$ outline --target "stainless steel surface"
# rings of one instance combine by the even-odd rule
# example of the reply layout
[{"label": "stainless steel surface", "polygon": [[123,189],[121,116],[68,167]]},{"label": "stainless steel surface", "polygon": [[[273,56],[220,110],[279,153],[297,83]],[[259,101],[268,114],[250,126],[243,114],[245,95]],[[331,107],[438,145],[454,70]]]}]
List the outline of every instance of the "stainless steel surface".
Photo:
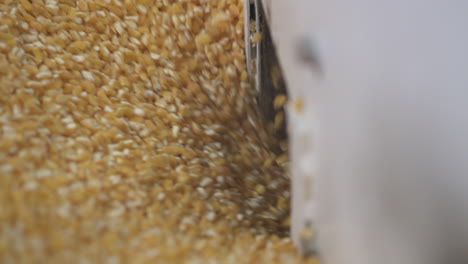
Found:
[{"label": "stainless steel surface", "polygon": [[[274,110],[273,103],[275,96],[282,94],[287,94],[286,86],[282,76],[282,70],[277,57],[274,43],[271,37],[267,16],[265,12],[267,10],[262,1],[245,1],[249,3],[247,13],[249,23],[254,20],[256,32],[250,32],[250,28],[248,24],[245,30],[250,34],[247,36],[246,51],[247,56],[248,72],[251,79],[251,83],[255,86],[258,92],[258,101],[262,115],[264,116],[267,122],[273,122],[278,111]],[[287,137],[285,125],[276,134],[281,138]],[[261,40],[257,42],[252,40],[256,33],[261,34]]]}]

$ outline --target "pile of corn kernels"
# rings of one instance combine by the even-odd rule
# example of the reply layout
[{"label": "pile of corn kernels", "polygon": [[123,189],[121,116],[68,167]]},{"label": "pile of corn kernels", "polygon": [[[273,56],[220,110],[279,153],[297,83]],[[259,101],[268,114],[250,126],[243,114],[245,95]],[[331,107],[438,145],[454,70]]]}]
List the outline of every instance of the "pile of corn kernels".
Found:
[{"label": "pile of corn kernels", "polygon": [[272,149],[277,140],[266,132],[257,113],[254,92],[248,85],[244,54],[243,0],[3,0],[0,4],[0,263],[311,263],[298,255],[287,237],[289,208],[289,181],[285,168],[288,164],[287,155]]}]

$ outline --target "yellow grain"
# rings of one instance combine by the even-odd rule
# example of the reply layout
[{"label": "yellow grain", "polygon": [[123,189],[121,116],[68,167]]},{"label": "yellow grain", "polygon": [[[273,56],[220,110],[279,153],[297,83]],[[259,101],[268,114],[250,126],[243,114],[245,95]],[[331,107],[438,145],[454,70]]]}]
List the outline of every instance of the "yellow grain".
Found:
[{"label": "yellow grain", "polygon": [[[244,55],[244,27],[243,0],[201,1],[108,0],[14,1],[6,0],[0,6],[0,176],[0,229],[9,231],[0,233],[0,263],[74,263],[78,261],[93,263],[173,263],[221,261],[231,258],[235,263],[250,260],[262,263],[275,263],[284,258],[290,263],[309,263],[296,254],[289,238],[278,238],[288,236],[289,181],[285,168],[289,158],[277,149],[287,150],[287,144],[268,134],[254,103],[255,90],[249,84]],[[252,27],[253,41],[261,41],[261,35]],[[283,97],[274,102],[279,109],[286,102]],[[277,126],[285,119],[280,116]]]},{"label": "yellow grain", "polygon": [[263,38],[263,37],[262,33],[258,32],[257,32],[253,34],[251,38],[252,42],[255,43],[259,43]]},{"label": "yellow grain", "polygon": [[304,104],[302,99],[298,98],[293,101],[293,108],[297,113],[301,113],[303,112]]},{"label": "yellow grain", "polygon": [[273,103],[275,109],[279,109],[283,107],[287,101],[287,96],[283,94],[279,94],[281,95],[277,95],[274,100]]}]

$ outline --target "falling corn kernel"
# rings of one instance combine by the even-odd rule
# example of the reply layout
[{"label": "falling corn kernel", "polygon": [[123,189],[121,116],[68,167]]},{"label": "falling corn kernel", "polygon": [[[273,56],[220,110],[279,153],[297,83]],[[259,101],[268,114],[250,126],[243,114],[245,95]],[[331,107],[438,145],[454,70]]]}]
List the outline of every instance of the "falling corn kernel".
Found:
[{"label": "falling corn kernel", "polygon": [[299,98],[298,98],[293,101],[293,109],[298,113],[302,113],[303,111],[304,106],[303,104],[303,100]]},{"label": "falling corn kernel", "polygon": [[281,165],[285,163],[289,160],[289,158],[287,154],[283,154],[279,156],[276,160],[277,163]]},{"label": "falling corn kernel", "polygon": [[274,124],[274,128],[275,130],[279,130],[283,125],[284,121],[284,112],[279,112],[275,115]]},{"label": "falling corn kernel", "polygon": [[254,20],[251,20],[249,24],[250,33],[251,31],[252,33],[256,31],[256,24]]},{"label": "falling corn kernel", "polygon": [[276,110],[282,108],[285,104],[287,101],[287,96],[283,94],[281,94],[276,96],[273,102],[274,107]]},{"label": "falling corn kernel", "polygon": [[278,64],[274,64],[271,69],[271,78],[273,85],[273,86],[276,90],[280,89],[280,86],[282,78],[281,72],[280,68]]},{"label": "falling corn kernel", "polygon": [[262,39],[263,38],[262,33],[258,32],[257,32],[253,34],[251,38],[252,42],[255,43],[259,43]]}]

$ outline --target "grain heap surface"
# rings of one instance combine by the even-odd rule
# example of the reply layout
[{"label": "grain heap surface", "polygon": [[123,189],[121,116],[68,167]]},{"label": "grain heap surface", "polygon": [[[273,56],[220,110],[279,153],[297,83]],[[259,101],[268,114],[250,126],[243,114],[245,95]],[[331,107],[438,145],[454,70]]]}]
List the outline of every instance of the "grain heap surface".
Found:
[{"label": "grain heap surface", "polygon": [[296,255],[289,239],[280,237],[288,234],[289,184],[284,168],[287,164],[287,156],[272,149],[275,139],[267,135],[255,111],[254,93],[247,82],[244,58],[242,1],[94,0],[3,0],[0,4],[0,263],[298,263],[311,262]]}]

